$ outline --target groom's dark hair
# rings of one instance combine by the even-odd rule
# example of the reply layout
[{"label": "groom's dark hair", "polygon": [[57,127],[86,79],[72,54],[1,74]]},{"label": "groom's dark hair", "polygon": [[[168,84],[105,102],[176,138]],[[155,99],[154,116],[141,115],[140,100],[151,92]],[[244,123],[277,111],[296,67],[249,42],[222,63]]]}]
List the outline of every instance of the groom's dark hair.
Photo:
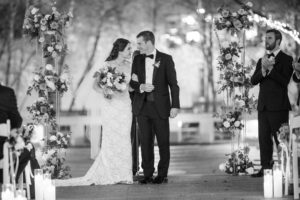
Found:
[{"label": "groom's dark hair", "polygon": [[150,41],[151,41],[151,42],[154,46],[155,42],[155,37],[153,33],[154,32],[148,31],[144,31],[140,32],[136,37],[139,38],[139,37],[143,37],[143,38],[145,42]]},{"label": "groom's dark hair", "polygon": [[280,40],[279,43],[280,44],[282,40],[282,36],[281,32],[276,29],[270,29],[265,32],[267,33],[274,33],[275,37],[275,41]]}]

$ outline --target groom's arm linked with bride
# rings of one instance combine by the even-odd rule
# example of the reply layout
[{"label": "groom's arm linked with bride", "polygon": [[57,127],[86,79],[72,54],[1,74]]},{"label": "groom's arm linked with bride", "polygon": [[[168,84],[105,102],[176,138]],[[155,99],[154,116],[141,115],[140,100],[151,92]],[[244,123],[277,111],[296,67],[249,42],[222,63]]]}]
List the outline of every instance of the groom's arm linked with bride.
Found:
[{"label": "groom's arm linked with bride", "polygon": [[[169,139],[170,135],[169,124],[169,117],[173,118],[177,116],[180,107],[179,96],[179,87],[177,82],[175,66],[172,57],[155,49],[155,38],[153,33],[149,31],[143,31],[137,35],[137,46],[141,53],[141,54],[135,56],[132,65],[132,77],[130,81],[130,86],[134,89],[135,93],[132,106],[133,113],[137,118],[138,124],[140,128],[139,136],[140,136],[142,155],[142,166],[144,174],[144,179],[139,182],[143,184],[150,183],[162,183],[167,181],[168,170],[170,159],[170,146]],[[154,180],[152,177],[155,169],[154,166],[154,139],[153,134],[155,134],[157,141],[159,150],[160,158],[158,166],[158,175]]]}]

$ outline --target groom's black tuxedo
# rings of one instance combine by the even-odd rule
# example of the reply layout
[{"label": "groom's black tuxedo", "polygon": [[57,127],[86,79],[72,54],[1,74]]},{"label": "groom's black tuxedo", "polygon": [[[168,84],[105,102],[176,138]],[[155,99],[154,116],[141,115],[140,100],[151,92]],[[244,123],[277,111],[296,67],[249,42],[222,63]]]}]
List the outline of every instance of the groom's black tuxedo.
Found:
[{"label": "groom's black tuxedo", "polygon": [[[169,124],[170,108],[180,108],[179,97],[179,88],[177,83],[175,67],[171,56],[160,52],[156,50],[155,63],[153,67],[152,85],[154,85],[154,90],[149,93],[140,91],[140,85],[146,83],[146,57],[142,54],[135,56],[132,66],[132,74],[136,75],[139,81],[131,79],[130,86],[136,91],[133,100],[133,113],[137,116],[140,129],[140,136],[142,155],[142,166],[145,178],[152,177],[154,170],[154,139],[153,134],[156,135],[160,156],[160,160],[158,166],[158,176],[163,177],[167,177],[170,158],[170,148],[169,139],[170,135]],[[170,99],[171,95],[172,102]],[[169,89],[171,93],[170,96]]]},{"label": "groom's black tuxedo", "polygon": [[[176,74],[174,63],[171,56],[167,54],[157,51],[155,61],[156,63],[160,63],[158,67],[154,67],[153,74],[153,84],[155,88],[153,92],[155,106],[156,106],[158,113],[161,118],[166,119],[169,117],[171,108],[180,108],[179,97],[179,88],[177,83]],[[140,84],[145,83],[145,55],[141,54],[134,57],[132,68],[132,72],[138,76],[138,82],[130,80],[131,87],[138,91],[134,97],[133,102],[133,112],[135,115],[139,115],[142,107],[143,107],[147,93],[140,93]],[[170,96],[169,89],[170,87],[172,102],[170,100]]]},{"label": "groom's black tuxedo", "polygon": [[251,78],[251,83],[255,85],[259,84],[260,87],[258,99],[258,104],[257,108],[258,112],[259,140],[261,164],[263,169],[267,169],[272,167],[272,160],[273,148],[272,135],[277,145],[279,144],[276,133],[281,125],[283,123],[288,122],[289,109],[291,111],[291,106],[289,101],[287,88],[293,71],[292,62],[293,61],[292,57],[288,55],[281,51],[275,56],[275,63],[272,70],[264,77],[262,73],[262,61],[260,58],[257,64],[256,69],[254,73]]}]

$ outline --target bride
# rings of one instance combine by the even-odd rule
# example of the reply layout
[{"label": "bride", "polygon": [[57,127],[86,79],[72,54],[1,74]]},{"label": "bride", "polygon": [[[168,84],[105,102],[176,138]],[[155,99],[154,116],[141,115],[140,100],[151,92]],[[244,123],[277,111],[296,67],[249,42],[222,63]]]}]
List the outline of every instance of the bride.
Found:
[{"label": "bride", "polygon": [[[131,109],[131,103],[128,91],[124,91],[121,93],[117,93],[110,99],[105,98],[101,89],[97,85],[95,80],[94,85],[94,89],[101,94],[96,100],[101,106],[101,123],[103,126],[103,132],[101,149],[94,162],[84,177],[74,178],[63,180],[55,180],[55,186],[69,186],[92,185],[102,185],[122,183],[130,184],[133,183],[132,170],[132,160],[130,134],[132,116]],[[105,65],[115,67],[119,72],[123,72],[126,76],[126,82],[129,83],[130,79],[131,65],[129,61],[131,57],[131,45],[129,41],[120,37],[113,43],[113,47],[110,54],[106,60]],[[129,87],[127,83],[127,88]]]}]

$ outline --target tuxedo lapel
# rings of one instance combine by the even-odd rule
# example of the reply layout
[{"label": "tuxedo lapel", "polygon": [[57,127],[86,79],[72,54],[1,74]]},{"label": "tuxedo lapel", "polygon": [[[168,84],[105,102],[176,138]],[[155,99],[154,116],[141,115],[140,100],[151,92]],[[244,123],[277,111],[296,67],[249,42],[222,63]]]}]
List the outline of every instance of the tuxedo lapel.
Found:
[{"label": "tuxedo lapel", "polygon": [[[161,59],[161,54],[157,49],[156,52],[157,50],[155,59],[154,64],[155,65],[157,64],[160,63]],[[153,72],[152,83],[154,83],[155,82],[158,69],[159,66],[152,66],[154,67]]]}]

